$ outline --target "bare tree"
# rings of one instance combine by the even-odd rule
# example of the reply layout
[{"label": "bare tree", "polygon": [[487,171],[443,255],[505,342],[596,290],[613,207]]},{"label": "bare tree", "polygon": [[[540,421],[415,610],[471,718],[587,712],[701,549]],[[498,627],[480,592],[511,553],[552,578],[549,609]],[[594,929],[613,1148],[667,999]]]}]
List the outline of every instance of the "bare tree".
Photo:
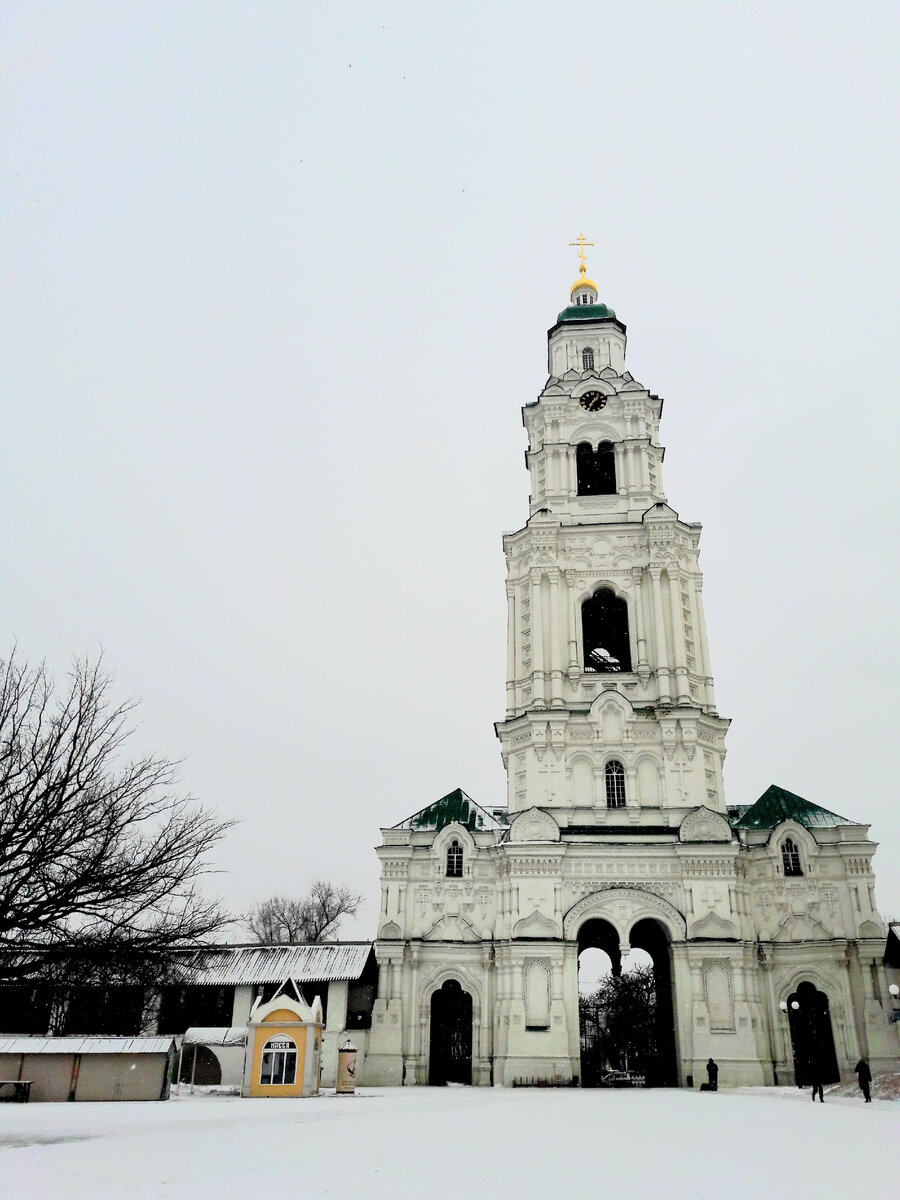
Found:
[{"label": "bare tree", "polygon": [[208,871],[205,858],[229,826],[175,791],[177,772],[174,763],[154,756],[128,758],[125,746],[133,731],[134,702],[116,703],[111,696],[112,680],[99,662],[76,661],[65,683],[58,687],[44,665],[31,669],[12,656],[0,662],[0,979],[67,976],[85,982],[112,974],[121,981],[158,980],[171,966],[173,948],[197,945],[230,921],[218,904],[200,895],[198,878]]},{"label": "bare tree", "polygon": [[246,920],[252,936],[261,943],[270,944],[304,942],[319,942],[336,937],[343,917],[355,915],[363,898],[344,885],[335,885],[318,879],[311,886],[305,897],[295,899],[281,896],[273,896],[257,904],[248,914]]}]

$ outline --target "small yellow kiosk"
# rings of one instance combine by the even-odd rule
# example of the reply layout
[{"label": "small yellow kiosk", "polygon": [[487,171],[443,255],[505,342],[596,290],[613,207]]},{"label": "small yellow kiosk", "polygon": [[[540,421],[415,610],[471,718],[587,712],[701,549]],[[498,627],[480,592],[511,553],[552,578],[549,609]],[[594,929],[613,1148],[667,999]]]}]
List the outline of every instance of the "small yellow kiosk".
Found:
[{"label": "small yellow kiosk", "polygon": [[296,981],[288,978],[277,990],[274,996],[264,1004],[258,999],[250,1013],[249,1032],[241,1095],[253,1097],[304,1097],[318,1094],[321,1064],[322,1029],[323,1021],[321,999],[317,996],[311,1005],[307,1004]]}]

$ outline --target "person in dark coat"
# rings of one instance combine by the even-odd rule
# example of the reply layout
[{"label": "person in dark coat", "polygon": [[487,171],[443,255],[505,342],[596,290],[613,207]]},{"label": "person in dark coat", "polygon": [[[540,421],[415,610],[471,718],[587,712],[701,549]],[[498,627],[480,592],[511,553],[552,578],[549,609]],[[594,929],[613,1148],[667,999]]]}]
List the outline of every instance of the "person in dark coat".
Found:
[{"label": "person in dark coat", "polygon": [[858,1076],[858,1083],[864,1097],[866,1103],[871,1102],[870,1087],[872,1076],[867,1060],[864,1056],[856,1065],[855,1070]]},{"label": "person in dark coat", "polygon": [[711,1057],[710,1057],[706,1065],[709,1086],[709,1090],[717,1091],[717,1084],[719,1067]]},{"label": "person in dark coat", "polygon": [[820,1102],[824,1103],[822,1076],[822,1072],[817,1062],[814,1061],[810,1063],[810,1078],[812,1082],[812,1100],[815,1102],[817,1094]]}]

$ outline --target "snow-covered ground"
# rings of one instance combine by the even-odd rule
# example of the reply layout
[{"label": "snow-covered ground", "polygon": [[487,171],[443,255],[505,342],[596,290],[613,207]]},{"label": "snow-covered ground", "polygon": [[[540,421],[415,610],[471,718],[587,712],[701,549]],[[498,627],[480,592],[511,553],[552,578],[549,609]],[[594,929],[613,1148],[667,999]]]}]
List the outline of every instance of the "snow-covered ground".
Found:
[{"label": "snow-covered ground", "polygon": [[900,1103],[833,1096],[822,1106],[792,1088],[733,1092],[443,1089],[363,1090],[354,1097],[323,1096],[305,1100],[249,1100],[219,1096],[173,1098],[169,1103],[3,1105],[0,1109],[0,1178],[4,1195],[39,1200],[46,1198],[222,1200],[268,1197],[434,1200],[556,1200],[560,1197],[614,1197],[821,1200],[859,1196],[872,1200],[900,1197]]}]

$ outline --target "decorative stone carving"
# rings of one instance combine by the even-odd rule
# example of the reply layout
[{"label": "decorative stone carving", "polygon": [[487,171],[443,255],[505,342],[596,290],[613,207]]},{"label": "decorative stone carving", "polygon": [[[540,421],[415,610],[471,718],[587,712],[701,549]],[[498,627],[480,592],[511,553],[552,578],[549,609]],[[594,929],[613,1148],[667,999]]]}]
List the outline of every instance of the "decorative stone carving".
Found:
[{"label": "decorative stone carving", "polygon": [[692,922],[689,928],[689,938],[737,940],[739,936],[739,932],[735,924],[721,917],[716,913],[710,910],[702,919]]},{"label": "decorative stone carving", "polygon": [[460,915],[446,915],[439,918],[423,936],[423,940],[434,941],[481,941],[480,935],[468,921]]},{"label": "decorative stone carving", "polygon": [[620,925],[623,920],[630,923],[644,916],[663,918],[673,939],[682,940],[686,937],[686,920],[682,913],[664,899],[650,892],[626,883],[617,883],[603,886],[576,903],[566,914],[564,920],[564,933],[567,938],[574,938],[582,919],[588,915],[608,918],[615,925]]},{"label": "decorative stone carving", "polygon": [[714,1032],[732,1032],[735,1028],[734,993],[731,968],[729,964],[715,960],[704,962],[703,972],[704,998],[708,1009],[710,1029]]},{"label": "decorative stone carving", "polygon": [[526,842],[560,842],[560,827],[550,814],[540,809],[533,807],[518,815],[513,821],[510,827],[509,841],[513,843]]},{"label": "decorative stone carving", "polygon": [[394,921],[388,921],[379,931],[378,937],[382,939],[391,940],[396,940],[402,938],[402,932],[399,926]]},{"label": "decorative stone carving", "polygon": [[549,938],[558,939],[563,934],[558,922],[553,920],[534,910],[530,915],[520,920],[514,925],[512,933],[514,938]]},{"label": "decorative stone carving", "polygon": [[732,842],[733,836],[728,821],[722,816],[701,805],[697,810],[688,813],[681,823],[679,830],[679,838],[682,843],[689,842]]}]

